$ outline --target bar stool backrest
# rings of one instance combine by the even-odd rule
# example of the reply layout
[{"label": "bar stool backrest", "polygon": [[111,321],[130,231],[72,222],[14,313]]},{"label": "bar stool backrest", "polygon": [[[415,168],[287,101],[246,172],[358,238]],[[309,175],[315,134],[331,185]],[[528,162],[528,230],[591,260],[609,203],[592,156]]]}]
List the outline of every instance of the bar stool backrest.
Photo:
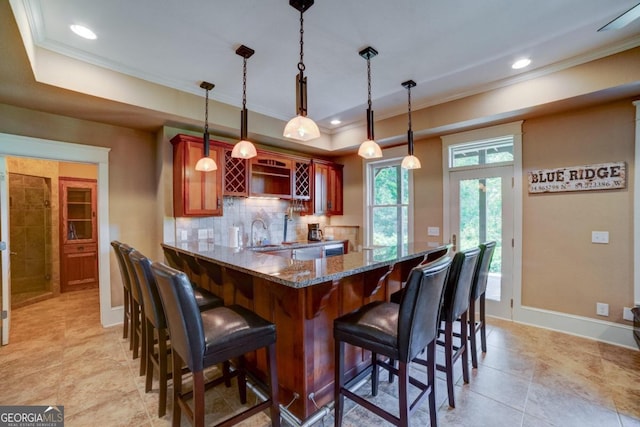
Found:
[{"label": "bar stool backrest", "polygon": [[479,248],[474,248],[463,251],[457,252],[452,262],[449,275],[445,289],[441,320],[449,322],[453,322],[459,318],[464,312],[468,310],[471,288],[474,277],[475,269],[480,252]]},{"label": "bar stool backrest", "polygon": [[443,296],[443,291],[449,269],[452,261],[449,256],[432,263],[418,266],[411,270],[400,304],[398,318],[398,347],[400,361],[407,363],[413,359],[432,341],[438,336],[438,318]]},{"label": "bar stool backrest", "polygon": [[123,243],[119,246],[120,253],[124,264],[126,273],[128,275],[131,288],[131,293],[134,300],[135,300],[141,307],[143,303],[141,290],[140,285],[136,276],[133,270],[133,267],[130,260],[129,255],[135,248]]},{"label": "bar stool backrest", "polygon": [[156,282],[151,270],[151,261],[137,250],[133,250],[129,255],[130,260],[135,274],[140,285],[142,296],[145,316],[149,319],[155,328],[160,329],[167,329],[166,320]]},{"label": "bar stool backrest", "polygon": [[496,245],[496,241],[492,241],[479,245],[480,251],[479,259],[476,268],[471,296],[471,301],[477,300],[480,296],[486,292],[487,283],[490,266]]},{"label": "bar stool backrest", "polygon": [[129,277],[125,263],[120,250],[121,242],[115,240],[110,242],[110,243],[114,250],[118,263],[122,281],[124,287],[130,291],[131,289],[130,277]]},{"label": "bar stool backrest", "polygon": [[173,350],[177,352],[192,372],[202,372],[205,347],[204,330],[202,320],[191,283],[185,273],[158,262],[152,262],[151,269],[156,281],[166,317]]}]

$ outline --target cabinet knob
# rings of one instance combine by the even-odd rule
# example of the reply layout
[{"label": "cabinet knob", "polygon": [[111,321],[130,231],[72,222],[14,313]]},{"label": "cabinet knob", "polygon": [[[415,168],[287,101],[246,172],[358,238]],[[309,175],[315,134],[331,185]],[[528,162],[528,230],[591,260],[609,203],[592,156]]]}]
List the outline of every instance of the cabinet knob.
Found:
[{"label": "cabinet knob", "polygon": [[83,251],[84,249],[84,247],[82,246],[78,246],[77,249],[79,251]]}]

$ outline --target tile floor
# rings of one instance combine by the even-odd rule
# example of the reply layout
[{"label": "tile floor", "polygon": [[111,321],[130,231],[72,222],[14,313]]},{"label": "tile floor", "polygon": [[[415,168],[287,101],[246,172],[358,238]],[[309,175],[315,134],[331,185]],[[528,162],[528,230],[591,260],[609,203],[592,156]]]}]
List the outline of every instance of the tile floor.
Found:
[{"label": "tile floor", "polygon": [[[525,427],[566,426],[640,426],[640,352],[600,343],[550,331],[491,319],[488,332],[488,352],[480,358],[480,368],[471,371],[470,384],[462,384],[459,366],[455,409],[450,409],[446,402],[446,385],[441,376],[437,379],[438,419],[440,426],[521,426]],[[99,323],[97,290],[70,293],[13,311],[10,345],[0,348],[0,405],[24,404],[64,405],[66,426],[170,426],[170,412],[163,418],[157,418],[157,381],[151,393],[144,393],[144,378],[138,376],[138,360],[133,361],[121,327],[102,328]],[[240,409],[236,389],[221,386],[207,392],[207,425],[212,424]],[[388,425],[362,408],[350,404],[343,425],[351,427]],[[375,399],[379,404],[392,410],[397,406],[397,381],[392,384],[381,381],[381,392]],[[412,419],[413,426],[428,426],[427,402],[425,400]],[[268,415],[261,413],[241,425],[255,427],[270,425]],[[330,414],[313,427],[334,425]],[[369,390],[367,384],[358,391],[365,396]]]}]

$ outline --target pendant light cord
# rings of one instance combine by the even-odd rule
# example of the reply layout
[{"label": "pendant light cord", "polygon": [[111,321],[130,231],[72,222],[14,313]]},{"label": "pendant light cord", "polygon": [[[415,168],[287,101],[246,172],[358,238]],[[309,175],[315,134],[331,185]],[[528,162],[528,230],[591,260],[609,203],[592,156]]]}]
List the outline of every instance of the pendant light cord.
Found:
[{"label": "pendant light cord", "polygon": [[243,59],[243,99],[242,104],[243,110],[246,109],[246,91],[247,71],[247,59],[245,56]]},{"label": "pendant light cord", "polygon": [[298,63],[298,67],[299,71],[303,72],[305,70],[305,66],[303,61],[304,51],[304,40],[303,42],[304,30],[303,26],[304,22],[303,15],[303,10],[301,10],[300,13],[300,62]]}]

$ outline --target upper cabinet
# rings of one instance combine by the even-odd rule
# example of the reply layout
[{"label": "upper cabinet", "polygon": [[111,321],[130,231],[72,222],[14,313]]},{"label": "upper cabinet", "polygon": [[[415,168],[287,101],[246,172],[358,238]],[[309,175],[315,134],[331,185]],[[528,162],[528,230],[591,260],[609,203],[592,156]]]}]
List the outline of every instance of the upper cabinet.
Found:
[{"label": "upper cabinet", "polygon": [[317,215],[343,215],[343,166],[341,165],[329,162],[314,160],[313,163],[314,179],[313,200],[313,213]]},{"label": "upper cabinet", "polygon": [[223,188],[223,196],[249,197],[249,179],[248,181],[249,172],[248,159],[234,158],[231,155],[233,147],[231,144],[223,144],[224,162],[223,175],[224,179]]},{"label": "upper cabinet", "polygon": [[231,157],[233,144],[219,141],[211,141],[209,156],[217,162],[218,170],[210,172],[200,172],[195,170],[196,163],[203,156],[203,140],[199,137],[180,134],[170,140],[173,145],[174,217],[209,216],[221,216],[223,211],[222,196],[251,197],[275,197],[294,201],[300,208],[298,212],[303,215],[343,215],[342,176],[342,165],[322,160],[314,160],[301,156],[258,150],[258,155],[251,159],[239,159]]},{"label": "upper cabinet", "polygon": [[250,159],[250,195],[262,197],[276,197],[284,199],[291,199],[292,195],[292,169],[293,161],[288,157],[281,155],[259,151],[257,157]]},{"label": "upper cabinet", "polygon": [[203,142],[202,138],[185,135],[176,135],[171,141],[173,145],[173,175],[174,197],[174,217],[204,216],[222,216],[222,170],[221,147],[214,144],[210,145],[209,157],[213,159],[219,167],[216,171],[205,172],[195,171],[196,162],[203,156]]}]

